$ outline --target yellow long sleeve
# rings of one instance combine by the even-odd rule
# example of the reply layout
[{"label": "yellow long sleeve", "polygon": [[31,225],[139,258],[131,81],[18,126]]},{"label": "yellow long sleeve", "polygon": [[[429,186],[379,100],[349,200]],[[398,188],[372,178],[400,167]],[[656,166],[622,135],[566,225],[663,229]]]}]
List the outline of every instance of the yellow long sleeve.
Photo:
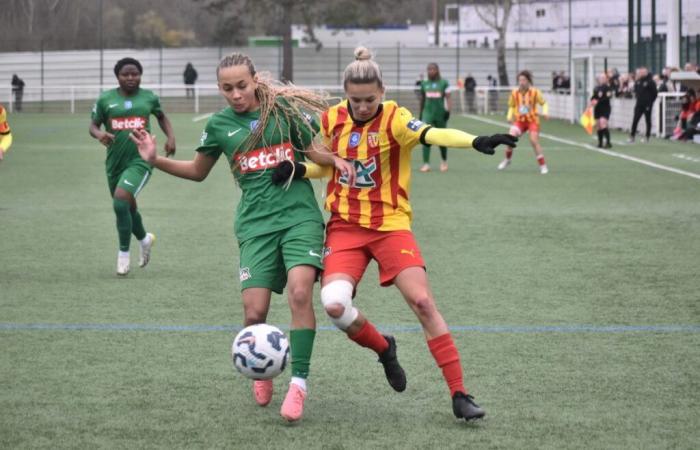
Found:
[{"label": "yellow long sleeve", "polygon": [[12,144],[13,140],[12,134],[10,133],[6,133],[8,134],[0,135],[0,148],[1,148],[6,152],[7,152]]},{"label": "yellow long sleeve", "polygon": [[510,107],[508,110],[507,115],[507,119],[508,121],[512,121],[514,116],[515,116],[516,111],[514,107]]},{"label": "yellow long sleeve", "polygon": [[437,128],[430,128],[426,133],[424,139],[427,144],[447,147],[460,148],[471,148],[473,141],[477,136],[472,135],[457,129]]},{"label": "yellow long sleeve", "polygon": [[549,112],[549,106],[547,102],[545,100],[541,92],[539,92],[538,101],[539,99],[538,103],[542,106],[542,114],[546,116],[548,116]]},{"label": "yellow long sleeve", "polygon": [[322,166],[309,161],[301,163],[306,167],[306,171],[304,177],[305,178],[309,179],[328,178],[332,177],[334,170],[334,166]]}]

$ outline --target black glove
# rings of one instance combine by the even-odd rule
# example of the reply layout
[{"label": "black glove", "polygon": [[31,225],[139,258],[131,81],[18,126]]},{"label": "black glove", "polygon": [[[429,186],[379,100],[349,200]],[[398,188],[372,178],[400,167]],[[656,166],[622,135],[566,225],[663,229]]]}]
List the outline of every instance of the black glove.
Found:
[{"label": "black glove", "polygon": [[444,120],[445,122],[449,120],[450,116],[450,111],[445,111],[444,116]]},{"label": "black glove", "polygon": [[473,148],[482,153],[492,155],[495,153],[495,148],[499,145],[505,145],[514,148],[518,140],[518,138],[508,134],[497,134],[490,136],[479,136],[475,138],[472,144]]},{"label": "black glove", "polygon": [[294,162],[290,160],[284,160],[278,164],[272,173],[272,182],[277,185],[280,185],[286,182],[294,172],[293,179],[300,179],[306,174],[306,166],[303,164],[298,162]]}]

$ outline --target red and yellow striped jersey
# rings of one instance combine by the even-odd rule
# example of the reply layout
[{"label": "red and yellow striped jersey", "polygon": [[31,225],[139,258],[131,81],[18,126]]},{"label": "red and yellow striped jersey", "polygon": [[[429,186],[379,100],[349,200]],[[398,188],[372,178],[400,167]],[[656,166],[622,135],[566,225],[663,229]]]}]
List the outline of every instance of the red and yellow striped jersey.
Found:
[{"label": "red and yellow striped jersey", "polygon": [[413,117],[411,112],[392,101],[383,102],[376,117],[364,124],[355,123],[350,115],[347,99],[326,111],[322,116],[321,133],[327,146],[339,157],[353,161],[357,174],[354,186],[349,186],[346,179],[336,169],[328,185],[325,207],[333,214],[331,220],[340,219],[363,227],[382,231],[409,230],[412,214],[409,198],[411,175],[411,150],[420,140],[421,134],[430,126]]},{"label": "red and yellow striped jersey", "polygon": [[6,134],[10,132],[10,129],[8,124],[7,121],[6,111],[2,105],[0,105],[0,134]]},{"label": "red and yellow striped jersey", "polygon": [[548,114],[548,107],[540,90],[531,86],[524,94],[517,88],[512,91],[509,100],[508,107],[509,105],[508,118],[509,120],[513,119],[517,122],[530,122],[539,123],[537,105],[541,105],[543,114]]}]

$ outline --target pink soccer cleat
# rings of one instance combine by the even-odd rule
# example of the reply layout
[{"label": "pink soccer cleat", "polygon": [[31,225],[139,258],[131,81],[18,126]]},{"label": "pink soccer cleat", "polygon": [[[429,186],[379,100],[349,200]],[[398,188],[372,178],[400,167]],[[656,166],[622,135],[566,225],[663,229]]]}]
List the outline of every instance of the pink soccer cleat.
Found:
[{"label": "pink soccer cleat", "polygon": [[253,391],[256,403],[260,406],[267,406],[270,402],[272,398],[273,390],[273,385],[272,380],[255,380],[253,383]]},{"label": "pink soccer cleat", "polygon": [[302,418],[303,412],[304,402],[307,395],[306,391],[297,385],[292,383],[290,383],[288,392],[282,405],[280,413],[283,418],[289,422],[297,421]]}]

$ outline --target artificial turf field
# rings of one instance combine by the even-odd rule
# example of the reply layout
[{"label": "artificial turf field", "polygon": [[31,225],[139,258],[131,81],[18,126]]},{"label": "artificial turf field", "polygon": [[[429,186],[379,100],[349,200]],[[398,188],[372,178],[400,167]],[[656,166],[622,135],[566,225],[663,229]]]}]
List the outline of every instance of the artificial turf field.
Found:
[{"label": "artificial turf field", "polygon": [[[414,173],[412,195],[415,216],[413,227],[427,264],[434,294],[461,352],[466,384],[488,413],[484,421],[468,425],[453,418],[449,396],[415,319],[395,288],[378,288],[376,267],[369,268],[355,302],[382,330],[396,335],[400,359],[408,374],[408,389],[399,395],[390,389],[374,356],[335,331],[315,298],[319,326],[304,420],[290,427],[278,415],[290,372],[276,379],[274,401],[265,409],[255,406],[248,381],[233,371],[228,349],[242,316],[237,277],[238,253],[232,230],[233,210],[240,193],[221,160],[201,185],[156,172],[138,199],[146,227],[158,236],[149,267],[138,269],[136,243],[132,241],[132,272],[125,280],[115,277],[117,236],[103,168],[104,149],[87,135],[88,115],[13,114],[9,118],[16,142],[0,168],[0,447],[182,448],[698,448],[700,432],[700,179],[598,153],[574,144],[594,142],[579,128],[556,121],[544,123],[543,132],[560,140],[542,139],[551,174],[540,177],[529,143],[522,143],[508,171],[495,171],[500,158],[462,150],[450,151],[450,172]],[[654,140],[648,144],[614,147],[616,152],[700,175],[700,146]],[[180,158],[191,158],[205,122],[192,122],[192,115],[172,115]],[[506,130],[476,118],[455,117],[450,124],[480,135]],[[269,322],[283,326],[290,322],[285,297],[274,296]],[[414,151],[414,170],[420,165],[420,148]],[[615,132],[614,144],[625,137]]]}]

